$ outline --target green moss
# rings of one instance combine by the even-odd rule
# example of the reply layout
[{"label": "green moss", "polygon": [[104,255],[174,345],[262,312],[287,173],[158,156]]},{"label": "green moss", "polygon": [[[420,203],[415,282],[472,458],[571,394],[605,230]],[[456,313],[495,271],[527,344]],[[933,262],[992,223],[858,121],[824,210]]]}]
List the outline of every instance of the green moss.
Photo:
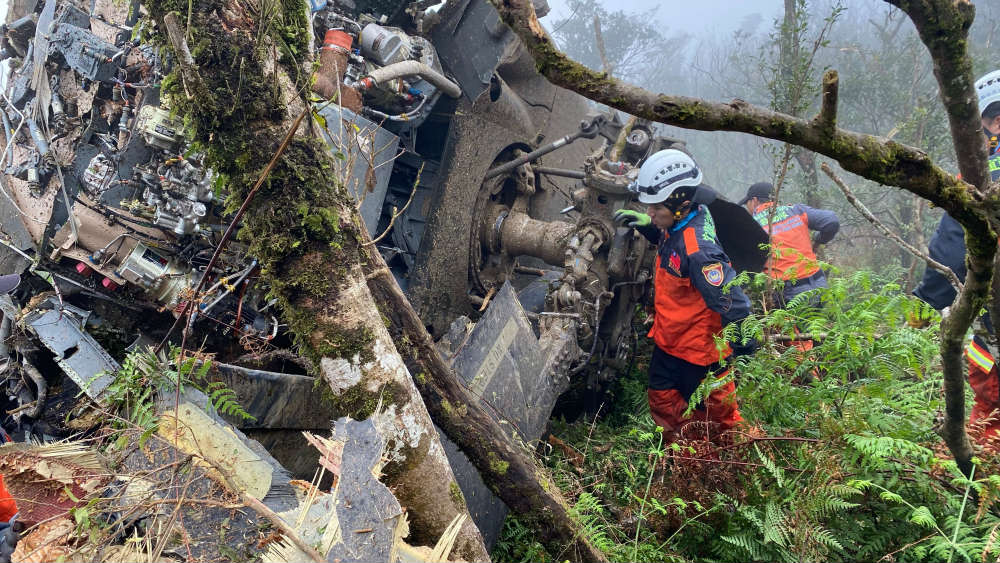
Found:
[{"label": "green moss", "polygon": [[505,475],[509,467],[509,462],[501,460],[495,452],[490,451],[488,455],[490,469],[495,473],[501,476]]},{"label": "green moss", "polygon": [[366,388],[363,383],[359,383],[338,393],[334,393],[327,382],[322,378],[317,377],[314,386],[320,394],[322,399],[331,409],[332,414],[337,417],[348,416],[357,420],[363,420],[369,418],[374,412],[380,401],[385,405],[402,403],[409,400],[409,394],[401,385],[394,383],[387,384],[378,391],[372,391]]},{"label": "green moss", "polygon": [[[224,30],[220,20],[222,0],[194,0],[189,13],[188,0],[151,0],[145,4],[152,20],[150,38],[167,54],[173,55],[162,24],[164,15],[174,10],[187,29],[188,41],[201,81],[198,85],[185,82],[177,65],[161,82],[161,97],[182,121],[194,150],[204,152],[206,163],[218,176],[217,190],[225,203],[224,213],[232,214],[242,206],[275,154],[287,130],[290,117],[278,86],[277,69],[281,69],[298,82],[308,45],[309,26],[306,3],[301,0],[281,0],[267,13],[266,20],[253,22],[253,29],[263,30],[285,54],[276,68],[269,50],[260,49],[256,34]],[[325,356],[372,361],[373,332],[365,327],[341,327],[326,308],[336,300],[338,288],[359,258],[359,227],[344,210],[354,209],[354,201],[332,173],[334,162],[324,141],[304,135],[308,123],[301,123],[298,135],[288,144],[247,207],[238,236],[259,263],[262,276],[303,354],[316,364]]]},{"label": "green moss", "polygon": [[450,496],[452,500],[455,504],[459,511],[464,511],[466,508],[466,503],[462,492],[457,482],[452,481],[449,486]]},{"label": "green moss", "polygon": [[369,327],[346,328],[327,324],[315,328],[308,339],[312,344],[310,352],[322,358],[343,358],[349,361],[354,361],[354,357],[358,356],[361,363],[364,364],[375,360],[375,355],[370,348],[375,340],[375,336]]}]

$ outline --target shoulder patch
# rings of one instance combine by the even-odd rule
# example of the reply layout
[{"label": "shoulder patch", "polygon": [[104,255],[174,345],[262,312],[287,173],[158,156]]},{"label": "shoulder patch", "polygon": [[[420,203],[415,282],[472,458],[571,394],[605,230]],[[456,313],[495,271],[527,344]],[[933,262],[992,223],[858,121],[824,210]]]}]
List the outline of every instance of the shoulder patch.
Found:
[{"label": "shoulder patch", "polygon": [[706,281],[711,285],[717,287],[721,286],[724,280],[724,271],[721,263],[717,262],[703,266],[702,272]]}]

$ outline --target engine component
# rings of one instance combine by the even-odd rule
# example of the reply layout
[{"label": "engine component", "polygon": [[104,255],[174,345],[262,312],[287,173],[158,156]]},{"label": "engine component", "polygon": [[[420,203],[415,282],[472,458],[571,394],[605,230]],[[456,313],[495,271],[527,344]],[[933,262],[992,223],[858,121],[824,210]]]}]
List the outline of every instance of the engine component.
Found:
[{"label": "engine component", "polygon": [[82,175],[82,188],[96,200],[110,187],[108,180],[113,171],[113,163],[103,153],[99,153],[93,157]]},{"label": "engine component", "polygon": [[175,152],[182,141],[182,124],[171,116],[168,110],[154,106],[145,106],[140,110],[136,119],[136,130],[139,131],[147,145],[169,152]]},{"label": "engine component", "polygon": [[116,75],[117,67],[111,60],[117,50],[114,46],[99,39],[89,31],[70,24],[53,22],[49,28],[49,37],[50,47],[61,54],[68,65],[87,79],[104,82],[110,81]]},{"label": "engine component", "polygon": [[138,243],[128,257],[123,261],[116,274],[130,282],[138,285],[144,288],[158,301],[169,307],[176,305],[179,300],[180,292],[191,286],[191,272],[190,268],[180,264],[174,260],[163,256],[143,243]]},{"label": "engine component", "polygon": [[350,49],[354,39],[343,31],[331,29],[326,32],[323,45],[320,51],[320,64],[313,90],[328,100],[339,95],[338,103],[356,113],[362,110],[362,101],[361,96],[357,89],[345,83],[345,78],[349,64]]},{"label": "engine component", "polygon": [[361,84],[367,88],[388,82],[397,78],[411,76],[418,76],[452,98],[458,98],[461,94],[460,88],[453,82],[444,77],[441,73],[420,61],[409,60],[397,62],[374,71],[367,77],[361,80]]},{"label": "engine component", "polygon": [[359,41],[362,55],[373,60],[377,64],[385,66],[406,60],[410,57],[411,44],[408,36],[401,31],[388,29],[375,23],[370,23],[361,30]]}]

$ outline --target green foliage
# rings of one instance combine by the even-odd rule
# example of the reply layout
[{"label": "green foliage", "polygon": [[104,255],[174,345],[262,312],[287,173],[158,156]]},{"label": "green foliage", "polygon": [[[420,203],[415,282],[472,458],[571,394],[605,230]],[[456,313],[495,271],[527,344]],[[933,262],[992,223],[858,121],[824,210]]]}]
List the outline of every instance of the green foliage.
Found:
[{"label": "green foliage", "polygon": [[[552,431],[585,456],[582,468],[555,452],[545,458],[565,496],[571,500],[574,515],[595,544],[614,561],[878,561],[976,561],[996,559],[1000,553],[999,460],[983,454],[974,481],[962,477],[933,430],[938,412],[943,408],[936,328],[914,329],[905,322],[920,307],[892,281],[862,272],[846,276],[831,276],[829,289],[795,299],[787,309],[758,314],[726,331],[727,341],[756,337],[764,344],[756,354],[735,361],[733,373],[746,426],[714,443],[688,439],[663,445],[645,406],[646,354],[641,354],[635,370],[618,380],[605,407],[612,411],[596,422],[554,423]],[[560,560],[552,554],[541,555],[510,520],[495,554],[495,561]],[[821,343],[807,353],[774,336],[795,336],[795,330],[816,336]],[[748,292],[758,304],[767,286],[764,279],[749,279]],[[710,391],[706,383],[692,401]]]},{"label": "green foliage", "polygon": [[[211,368],[211,361],[191,356],[181,359],[180,348],[174,348],[167,354],[157,355],[149,348],[133,351],[127,355],[120,370],[114,374],[112,381],[106,389],[104,399],[107,405],[118,414],[118,418],[111,421],[112,427],[121,430],[138,428],[142,430],[141,444],[157,429],[156,397],[157,393],[174,391],[177,385],[189,385],[205,393],[209,397],[208,407],[219,413],[245,421],[254,419],[238,402],[235,392],[223,383],[206,379]],[[120,440],[127,439],[123,433]]]}]

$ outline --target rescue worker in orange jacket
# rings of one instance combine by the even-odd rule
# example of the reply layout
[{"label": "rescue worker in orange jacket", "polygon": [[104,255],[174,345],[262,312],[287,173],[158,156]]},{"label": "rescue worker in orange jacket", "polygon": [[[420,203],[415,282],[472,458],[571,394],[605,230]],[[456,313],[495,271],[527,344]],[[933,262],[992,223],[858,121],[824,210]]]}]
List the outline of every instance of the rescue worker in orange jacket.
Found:
[{"label": "rescue worker in orange jacket", "polygon": [[[974,402],[970,417],[970,423],[985,421],[985,428],[981,435],[980,443],[1000,433],[1000,374],[996,368],[995,347],[991,350],[987,340],[981,336],[975,335],[964,350],[968,363],[969,382],[974,394]],[[992,181],[1000,181],[1000,69],[983,76],[975,82],[984,133],[987,137],[989,149],[988,166]],[[955,219],[945,213],[929,245],[929,256],[947,266],[964,282],[966,276],[964,230]],[[952,304],[957,292],[945,276],[928,267],[920,284],[913,294],[940,311]],[[983,315],[980,321],[988,333],[995,334],[995,327],[991,326],[989,315]]]},{"label": "rescue worker in orange jacket", "polygon": [[616,210],[615,218],[618,223],[634,228],[657,246],[654,285],[654,321],[649,335],[656,343],[649,366],[648,400],[653,420],[672,438],[692,419],[717,423],[722,430],[729,430],[742,420],[736,404],[735,384],[731,381],[714,390],[695,410],[693,418],[683,416],[692,395],[706,376],[722,378],[729,373],[724,361],[733,353],[751,353],[757,343],[717,345],[716,340],[725,325],[741,320],[750,314],[750,302],[738,285],[727,286],[736,275],[716,236],[714,222],[706,206],[694,203],[703,175],[690,156],[678,150],[668,149],[651,155],[642,166],[632,188],[641,203],[647,204],[647,214],[625,209]]},{"label": "rescue worker in orange jacket", "polygon": [[[813,246],[825,244],[832,240],[839,230],[839,219],[833,211],[812,208],[803,204],[777,205],[773,200],[773,186],[769,183],[761,182],[751,185],[740,204],[744,205],[758,223],[767,231],[770,222],[771,246],[771,257],[767,265],[769,275],[783,284],[777,297],[778,305],[783,306],[798,295],[810,290],[827,287],[826,275],[819,266]],[[815,240],[811,239],[809,231],[818,231]]]}]

